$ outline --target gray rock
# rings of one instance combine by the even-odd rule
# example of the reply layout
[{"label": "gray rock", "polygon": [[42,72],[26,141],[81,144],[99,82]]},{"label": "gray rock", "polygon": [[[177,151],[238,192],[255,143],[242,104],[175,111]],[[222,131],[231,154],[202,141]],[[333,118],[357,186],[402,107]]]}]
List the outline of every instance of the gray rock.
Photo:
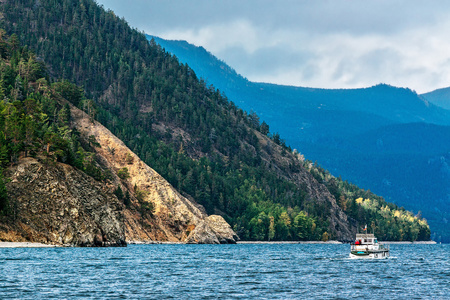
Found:
[{"label": "gray rock", "polygon": [[186,243],[205,244],[235,244],[239,238],[228,223],[221,216],[217,215],[211,215],[206,218],[198,224],[185,240]]},{"label": "gray rock", "polygon": [[216,215],[211,215],[207,217],[206,221],[209,226],[215,234],[221,244],[235,244],[239,239],[239,238],[236,233],[232,230],[231,226],[226,222],[222,216]]},{"label": "gray rock", "polygon": [[202,221],[201,221],[189,235],[186,239],[185,242],[189,244],[218,244],[220,243],[215,233],[208,224],[206,220]]},{"label": "gray rock", "polygon": [[109,189],[105,189],[104,184],[95,180],[81,171],[67,165],[59,163],[42,163],[33,158],[21,159],[18,165],[9,169],[12,181],[7,184],[7,188],[13,211],[7,223],[0,230],[3,235],[10,234],[14,239],[68,246],[126,246],[123,219],[123,206]]}]

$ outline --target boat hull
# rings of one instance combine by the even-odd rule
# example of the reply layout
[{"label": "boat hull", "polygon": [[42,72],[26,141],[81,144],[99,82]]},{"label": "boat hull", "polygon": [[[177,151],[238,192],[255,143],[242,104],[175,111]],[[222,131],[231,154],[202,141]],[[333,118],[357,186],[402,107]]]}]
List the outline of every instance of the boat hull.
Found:
[{"label": "boat hull", "polygon": [[350,256],[350,258],[359,259],[387,259],[389,256],[389,251],[351,251]]}]

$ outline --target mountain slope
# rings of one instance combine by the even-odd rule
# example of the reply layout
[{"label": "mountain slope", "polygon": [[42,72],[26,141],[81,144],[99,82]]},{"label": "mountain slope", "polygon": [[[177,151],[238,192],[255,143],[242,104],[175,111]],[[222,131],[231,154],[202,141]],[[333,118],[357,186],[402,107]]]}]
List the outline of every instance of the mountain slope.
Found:
[{"label": "mountain slope", "polygon": [[16,36],[7,37],[1,29],[0,45],[0,165],[0,239],[8,241],[29,241],[78,246],[124,246],[126,241],[161,241],[203,243],[234,243],[238,238],[221,216],[207,216],[202,207],[180,195],[169,183],[144,163],[107,129],[67,101],[64,97],[86,108],[90,114],[93,109],[93,102],[85,98],[80,88],[66,81],[48,84],[45,64],[25,47],[20,47]]},{"label": "mountain slope", "polygon": [[450,109],[450,88],[441,88],[443,89],[439,89],[420,95],[428,101],[436,105],[445,109]]},{"label": "mountain slope", "polygon": [[[129,191],[135,198],[130,208],[125,211],[126,235],[127,241],[168,241],[175,242],[192,241],[191,231],[197,227],[206,227],[202,230],[213,232],[212,243],[233,243],[239,239],[220,216],[213,216],[217,222],[208,221],[208,216],[200,205],[187,199],[181,195],[163,178],[145,163],[106,128],[96,121],[92,122],[87,114],[72,106],[73,125],[85,139],[94,137],[99,146],[95,149],[99,159],[109,170],[127,170],[128,178],[121,178],[115,175],[114,182],[117,186],[121,185],[123,191]],[[203,232],[197,232],[197,242],[203,242]],[[215,231],[221,227],[222,234]]]},{"label": "mountain slope", "polygon": [[[197,47],[184,41],[172,41],[153,36],[146,36],[149,40],[153,39],[166,50],[176,56],[182,63],[186,63],[194,69],[198,76],[226,92],[227,96],[245,110],[258,109],[257,113],[262,117],[270,111],[270,107],[282,109],[286,112],[292,110],[297,114],[304,110],[317,110],[320,106],[321,110],[330,111],[334,113],[347,112],[354,112],[363,113],[384,119],[388,123],[400,123],[423,122],[445,125],[450,125],[450,112],[427,102],[424,98],[409,89],[399,88],[383,84],[368,88],[352,89],[325,89],[309,88],[250,82],[229,66],[215,57],[202,47]],[[269,120],[271,125],[273,120]]]},{"label": "mountain slope", "polygon": [[8,169],[7,173],[12,180],[7,185],[12,207],[12,217],[2,217],[0,223],[0,240],[5,241],[28,241],[64,245],[87,246],[125,246],[124,218],[122,205],[110,190],[105,192],[103,185],[79,170],[64,164],[48,165],[33,158],[23,158],[16,165]]},{"label": "mountain slope", "polygon": [[[418,95],[411,90],[382,85],[362,89],[332,90],[284,86],[250,82],[238,74],[234,70],[202,48],[191,45],[183,41],[171,41],[149,36],[184,63],[188,63],[209,84],[214,84],[242,108],[255,111],[261,118],[269,124],[272,131],[281,133],[289,145],[300,150],[308,158],[318,162],[333,173],[384,196],[390,201],[422,213],[429,220],[437,240],[450,241],[450,232],[447,228],[446,223],[450,216],[448,205],[449,191],[447,187],[448,171],[446,158],[450,149],[450,140],[445,137],[450,120],[449,112],[433,104],[432,94]],[[445,89],[435,93],[445,95]],[[426,123],[440,125],[433,126]]]},{"label": "mountain slope", "polygon": [[[72,124],[81,134],[82,138],[94,137],[98,143],[95,159],[102,164],[101,168],[103,172],[109,171],[110,179],[100,182],[71,166],[61,163],[49,164],[41,159],[29,158],[20,159],[13,167],[8,168],[6,174],[11,181],[6,184],[12,212],[0,221],[0,240],[13,241],[30,241],[64,245],[87,246],[121,246],[128,242],[146,242],[157,241],[211,243],[234,243],[237,239],[234,233],[221,217],[217,216],[208,217],[201,207],[182,196],[158,174],[146,165],[119,140],[100,124],[91,122],[86,114],[72,106]],[[125,206],[116,196],[116,186],[121,186],[122,191],[128,193],[131,202]],[[117,176],[116,170],[123,169],[125,165],[129,173],[129,178],[122,180]],[[194,239],[191,231],[197,227],[202,228],[202,232],[197,232]],[[107,149],[115,149],[114,156]],[[206,232],[211,233],[211,237],[205,237]]]},{"label": "mountain slope", "polygon": [[[182,195],[203,205],[208,213],[216,213],[224,216],[243,239],[259,240],[352,239],[358,222],[372,221],[375,230],[387,238],[404,239],[427,239],[419,230],[427,226],[411,216],[401,219],[374,213],[355,199],[356,194],[376,199],[376,208],[391,206],[372,194],[353,187],[352,191],[343,183],[303,162],[300,156],[284,145],[279,137],[268,139],[266,128],[260,123],[257,115],[244,113],[213,87],[208,87],[200,81],[192,70],[152,43],[148,43],[144,35],[131,28],[111,12],[105,12],[91,0],[50,2],[23,1],[2,3],[3,24],[9,33],[16,33],[50,64],[50,73],[81,83],[97,105],[77,104],[77,99],[67,100],[86,108],[91,118],[96,117],[134,152],[172,184]],[[395,224],[396,229],[389,232],[380,230],[388,223]],[[346,202],[352,205],[347,213]],[[43,26],[31,26],[37,22]],[[400,236],[393,233],[406,232]],[[403,215],[410,216],[402,210]]]}]

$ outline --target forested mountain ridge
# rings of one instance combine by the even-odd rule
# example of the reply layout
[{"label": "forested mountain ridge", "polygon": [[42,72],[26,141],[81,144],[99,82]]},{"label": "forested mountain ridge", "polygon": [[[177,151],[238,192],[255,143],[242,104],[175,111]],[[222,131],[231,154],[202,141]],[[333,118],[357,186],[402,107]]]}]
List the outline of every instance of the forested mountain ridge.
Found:
[{"label": "forested mountain ridge", "polygon": [[[238,238],[221,216],[208,216],[199,205],[183,197],[162,177],[144,163],[107,129],[93,119],[94,103],[86,98],[80,88],[66,81],[50,83],[44,63],[25,47],[21,47],[15,34],[9,38],[0,30],[0,150],[0,241],[27,241],[76,246],[121,246],[130,241],[160,241],[202,243],[234,243]],[[82,106],[88,113],[83,112],[72,104]]]},{"label": "forested mountain ridge", "polygon": [[[314,113],[314,109],[319,109],[339,113],[357,112],[375,117],[384,125],[399,123],[426,122],[441,125],[450,125],[450,112],[427,101],[426,98],[407,88],[399,88],[385,84],[379,84],[373,87],[350,89],[328,89],[278,85],[266,83],[252,82],[242,76],[224,62],[214,56],[202,47],[197,47],[185,41],[173,40],[166,40],[159,37],[147,35],[148,40],[153,40],[168,52],[173,54],[183,63],[189,64],[200,78],[227,92],[227,96],[234,100],[239,106],[248,111],[257,109],[261,118],[273,125],[281,121],[270,116],[266,119],[265,115],[269,113],[267,107],[278,108],[285,113],[295,109],[295,114],[307,109],[308,113]],[[315,138],[307,133],[302,133],[306,139]]]},{"label": "forested mountain ridge", "polygon": [[[406,240],[427,239],[426,224],[381,199],[372,203],[373,194],[347,185],[303,160],[287,146],[277,133],[269,140],[267,123],[261,124],[257,115],[244,113],[217,90],[198,80],[194,72],[156,45],[147,42],[144,35],[129,28],[125,21],[118,18],[110,11],[106,12],[90,0],[65,1],[9,1],[0,5],[3,16],[2,22],[9,33],[15,33],[49,63],[51,74],[82,84],[90,97],[98,104],[92,113],[147,163],[154,168],[186,196],[193,198],[205,207],[208,213],[219,212],[231,223],[242,239],[264,240],[335,239],[348,240],[352,238],[358,222],[373,224],[374,230],[386,239],[401,239]],[[365,206],[357,201],[364,194],[373,206]],[[381,214],[381,207],[388,208],[393,213]],[[393,224],[389,231],[383,229],[387,223]]]},{"label": "forested mountain ridge", "polygon": [[268,123],[273,131],[277,131],[286,139],[286,143],[300,150],[305,157],[318,162],[333,173],[385,197],[389,201],[394,202],[416,212],[421,211],[428,221],[433,231],[433,238],[439,241],[450,242],[450,231],[446,225],[450,217],[450,207],[449,202],[450,188],[447,183],[450,179],[449,157],[450,141],[449,112],[434,105],[440,105],[445,108],[447,88],[419,96],[408,88],[398,88],[383,84],[367,88],[333,90],[288,86],[251,82],[201,47],[197,47],[184,41],[171,41],[156,37],[146,36],[149,40],[153,39],[165,49],[175,55],[181,62],[189,64],[201,78],[221,89],[242,108],[256,112],[262,120]]}]

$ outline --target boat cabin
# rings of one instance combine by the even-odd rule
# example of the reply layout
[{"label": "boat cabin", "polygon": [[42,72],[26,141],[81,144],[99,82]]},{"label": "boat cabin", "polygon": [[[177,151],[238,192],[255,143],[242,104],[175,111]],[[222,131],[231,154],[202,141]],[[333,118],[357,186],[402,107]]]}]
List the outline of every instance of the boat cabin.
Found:
[{"label": "boat cabin", "polygon": [[355,245],[371,245],[376,244],[378,243],[377,238],[373,235],[375,234],[356,234]]},{"label": "boat cabin", "polygon": [[386,248],[383,244],[378,243],[377,238],[372,234],[366,233],[368,234],[356,234],[355,242],[351,245],[351,249],[350,258],[389,258],[389,244]]}]

